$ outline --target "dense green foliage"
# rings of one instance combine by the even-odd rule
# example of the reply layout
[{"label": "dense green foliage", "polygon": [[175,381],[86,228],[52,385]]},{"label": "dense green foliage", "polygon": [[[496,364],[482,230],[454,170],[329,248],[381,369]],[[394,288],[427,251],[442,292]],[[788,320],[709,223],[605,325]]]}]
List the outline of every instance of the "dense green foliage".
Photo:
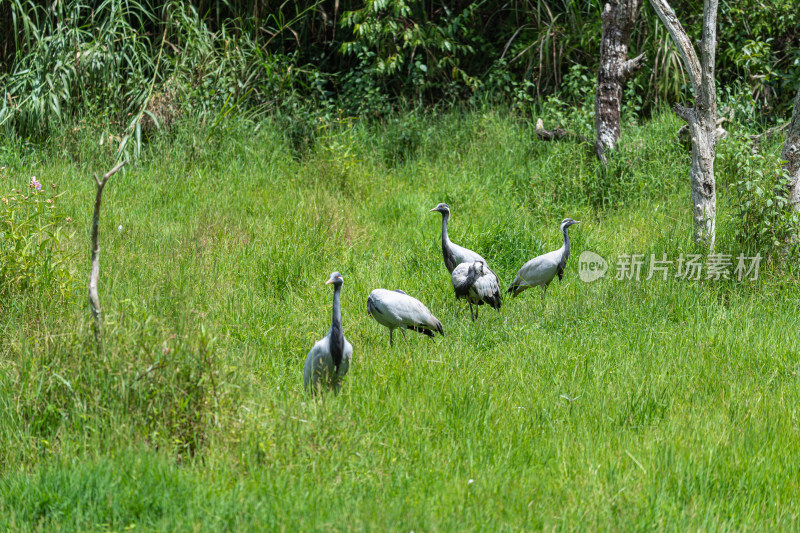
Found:
[{"label": "dense green foliage", "polygon": [[[55,2],[14,0],[0,3],[0,20],[4,20],[0,61],[0,84],[5,88],[0,123],[23,137],[43,138],[74,117],[91,117],[121,139],[135,139],[135,151],[141,151],[142,128],[171,122],[183,112],[212,120],[234,108],[259,113],[281,110],[296,117],[374,116],[408,105],[504,104],[529,113],[529,104],[555,93],[563,97],[566,81],[586,77],[591,85],[599,58],[601,1],[565,0],[548,2],[373,0],[364,2],[324,0],[295,2],[178,0],[105,0],[96,4],[73,0]],[[793,0],[772,1],[768,7],[758,0],[722,3],[719,11],[718,84],[752,96],[759,112],[748,119],[785,117],[787,103],[800,79],[800,15]],[[660,104],[691,98],[679,58],[663,26],[646,4],[633,38],[632,53],[647,52],[648,62],[631,83],[627,96],[633,110],[650,114]],[[672,2],[692,37],[697,39],[702,3],[684,0]]]},{"label": "dense green foliage", "polygon": [[[577,258],[586,249],[613,261],[618,254],[691,254],[691,221],[687,215],[685,177],[689,156],[673,138],[679,122],[669,111],[640,126],[631,125],[606,175],[592,155],[570,143],[539,143],[527,121],[489,112],[399,116],[387,121],[323,124],[304,158],[294,157],[290,138],[271,123],[226,120],[215,129],[182,127],[145,150],[141,159],[112,178],[105,190],[101,229],[101,298],[107,319],[103,354],[95,354],[85,293],[17,293],[0,314],[0,530],[409,530],[658,529],[747,530],[796,529],[798,524],[798,404],[798,262],[765,259],[757,281],[616,280],[613,272],[589,285],[578,279]],[[440,216],[426,211],[442,200],[452,207],[451,238],[489,257],[505,286],[525,259],[561,246],[558,222],[567,215],[584,221],[572,231],[573,255],[562,283],[551,286],[544,304],[532,290],[471,322],[462,302],[455,302],[439,248]],[[91,138],[76,142],[67,131],[34,155],[13,157],[1,190],[27,188],[31,176],[62,191],[57,208],[77,230],[73,239],[60,243],[75,278],[86,279],[93,189],[91,171],[107,168],[110,152]],[[306,352],[329,327],[331,292],[324,282],[333,269],[344,273],[343,331],[354,346],[354,362],[341,393],[316,402],[303,393],[301,371]],[[446,336],[433,341],[413,334],[390,349],[386,331],[365,315],[366,296],[376,287],[401,288],[425,301],[444,324]],[[736,139],[721,142],[719,250],[735,254],[742,249],[729,229],[736,184],[744,178],[735,162]],[[781,146],[773,141],[764,149],[775,159]]]}]

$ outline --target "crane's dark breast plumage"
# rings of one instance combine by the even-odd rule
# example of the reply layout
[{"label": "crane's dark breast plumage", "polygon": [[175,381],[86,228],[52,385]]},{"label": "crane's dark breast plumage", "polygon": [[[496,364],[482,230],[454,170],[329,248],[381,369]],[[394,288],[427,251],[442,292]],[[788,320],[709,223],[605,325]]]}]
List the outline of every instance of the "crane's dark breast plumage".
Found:
[{"label": "crane's dark breast plumage", "polygon": [[443,256],[446,267],[448,271],[452,273],[456,266],[456,261],[454,256],[451,250],[443,243],[442,248]]},{"label": "crane's dark breast plumage", "polygon": [[454,289],[455,293],[457,299],[466,298],[469,294],[469,286],[465,283],[457,285]]},{"label": "crane's dark breast plumage", "polygon": [[454,291],[457,299],[463,298],[467,298],[475,279],[474,272],[470,272],[464,281],[454,286]]},{"label": "crane's dark breast plumage", "polygon": [[344,339],[343,331],[340,324],[332,325],[330,332],[330,349],[331,355],[334,365],[334,369],[337,373],[343,359]]},{"label": "crane's dark breast plumage", "polygon": [[557,274],[560,282],[563,279],[566,263],[569,256],[569,252],[565,252],[557,266]]}]

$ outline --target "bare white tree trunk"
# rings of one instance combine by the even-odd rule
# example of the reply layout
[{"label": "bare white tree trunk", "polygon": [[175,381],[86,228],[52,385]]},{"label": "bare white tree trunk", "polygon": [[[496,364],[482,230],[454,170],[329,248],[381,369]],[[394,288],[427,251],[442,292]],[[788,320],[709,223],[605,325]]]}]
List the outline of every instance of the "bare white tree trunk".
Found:
[{"label": "bare white tree trunk", "polygon": [[641,0],[612,0],[604,6],[602,17],[602,35],[595,104],[596,139],[595,145],[596,155],[601,162],[606,163],[605,152],[614,148],[621,134],[620,121],[622,95],[627,81],[645,60],[645,53],[628,61],[628,53],[631,36],[641,5]]},{"label": "bare white tree trunk", "polygon": [[790,176],[789,187],[789,198],[793,205],[795,210],[800,212],[800,87],[795,99],[792,118],[782,152],[782,158],[785,162],[785,168]]},{"label": "bare white tree trunk", "polygon": [[692,163],[690,172],[694,227],[694,241],[699,246],[713,251],[715,239],[716,198],[714,168],[716,141],[717,111],[715,81],[716,24],[718,4],[718,0],[704,0],[704,13],[699,58],[688,36],[666,0],[650,0],[651,5],[670,34],[682,58],[692,84],[696,104],[691,108],[675,106],[676,113],[688,123],[692,144]]}]

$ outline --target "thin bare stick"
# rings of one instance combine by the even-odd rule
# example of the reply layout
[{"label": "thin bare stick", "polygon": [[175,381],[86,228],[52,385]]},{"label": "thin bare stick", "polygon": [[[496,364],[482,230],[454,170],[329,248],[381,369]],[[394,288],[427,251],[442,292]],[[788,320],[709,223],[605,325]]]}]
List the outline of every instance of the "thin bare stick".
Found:
[{"label": "thin bare stick", "polygon": [[100,250],[98,238],[100,210],[103,189],[109,178],[119,171],[128,162],[127,159],[118,164],[103,176],[101,181],[95,172],[94,177],[97,186],[93,217],[91,239],[92,251],[91,270],[89,284],[89,300],[92,313],[94,320],[94,333],[98,354],[102,349],[102,320],[101,311],[98,293],[99,269],[99,254]]}]

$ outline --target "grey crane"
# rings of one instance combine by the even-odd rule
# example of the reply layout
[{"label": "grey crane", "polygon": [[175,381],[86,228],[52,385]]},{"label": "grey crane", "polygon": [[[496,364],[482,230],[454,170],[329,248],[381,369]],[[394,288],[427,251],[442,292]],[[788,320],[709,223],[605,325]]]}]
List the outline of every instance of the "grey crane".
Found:
[{"label": "grey crane", "polygon": [[560,249],[536,257],[525,263],[520,269],[516,277],[507,291],[515,297],[529,287],[542,286],[544,290],[541,296],[544,300],[547,288],[557,274],[560,282],[563,277],[565,266],[570,254],[570,245],[568,229],[571,225],[581,223],[570,218],[566,218],[561,223],[560,228],[563,233],[564,243]]},{"label": "grey crane", "polygon": [[[442,251],[445,265],[451,275],[451,277],[457,267],[465,263],[470,264],[477,262],[481,262],[486,273],[481,275],[489,278],[481,283],[488,283],[497,288],[497,297],[492,296],[492,307],[499,310],[502,304],[501,294],[499,280],[494,272],[489,268],[486,260],[481,256],[475,252],[452,243],[448,237],[447,226],[450,216],[450,210],[448,204],[441,203],[429,211],[434,212],[438,212],[442,214]],[[477,311],[473,317],[473,319],[477,318]],[[479,305],[483,305],[484,298]],[[468,275],[468,269],[464,274]]]},{"label": "grey crane", "polygon": [[367,304],[368,314],[380,324],[388,328],[390,333],[390,345],[393,345],[393,333],[394,329],[400,328],[405,338],[405,329],[409,329],[433,338],[436,332],[444,336],[441,322],[434,316],[424,304],[400,290],[391,291],[383,288],[373,290],[368,297]]},{"label": "grey crane", "polygon": [[450,210],[448,205],[444,203],[440,203],[429,212],[438,212],[442,214],[442,249],[445,265],[451,275],[453,271],[460,263],[480,261],[487,265],[486,260],[478,254],[470,250],[452,243],[449,239],[447,230],[447,226],[450,216]]},{"label": "grey crane", "polygon": [[[466,299],[470,305],[470,310],[473,321],[477,319],[479,307],[485,303],[499,311],[501,304],[501,293],[496,275],[486,267],[484,261],[462,262],[452,272],[451,279],[457,299]],[[476,307],[473,315],[473,303]]]},{"label": "grey crane", "polygon": [[312,391],[323,388],[339,391],[342,379],[348,372],[353,351],[352,346],[344,336],[342,327],[340,295],[343,283],[343,276],[338,272],[333,272],[326,283],[334,285],[331,327],[327,335],[317,342],[309,352],[305,361],[304,372],[304,388],[312,387]]}]

